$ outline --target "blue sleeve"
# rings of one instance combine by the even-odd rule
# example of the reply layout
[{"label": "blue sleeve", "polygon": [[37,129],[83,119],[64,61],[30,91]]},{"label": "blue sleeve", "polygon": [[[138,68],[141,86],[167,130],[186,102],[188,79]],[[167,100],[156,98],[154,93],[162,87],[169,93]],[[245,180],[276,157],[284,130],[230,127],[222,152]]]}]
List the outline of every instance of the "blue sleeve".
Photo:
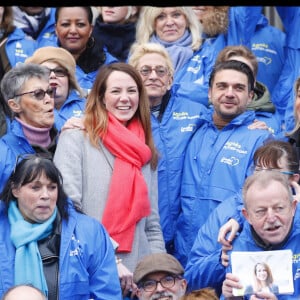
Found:
[{"label": "blue sleeve", "polygon": [[121,290],[115,258],[115,252],[112,243],[108,234],[102,225],[96,221],[97,222],[96,226],[98,227],[93,236],[94,242],[90,244],[97,247],[93,249],[90,249],[93,254],[91,258],[91,263],[89,268],[90,278],[90,297],[93,299],[122,299]]},{"label": "blue sleeve", "polygon": [[199,102],[204,105],[208,107],[208,99],[209,81],[210,75],[214,65],[219,49],[205,42],[200,49],[200,50],[195,52],[193,57],[174,75],[174,80],[173,85],[177,83],[176,92],[176,97],[183,99],[187,98],[192,101]]},{"label": "blue sleeve", "polygon": [[280,17],[285,29],[285,31],[287,35],[286,45],[291,48],[298,49],[300,48],[299,30],[300,24],[300,7],[298,6],[276,6],[277,12]]},{"label": "blue sleeve", "polygon": [[214,288],[219,294],[221,291],[222,283],[225,278],[225,269],[220,260],[221,250],[221,245],[217,241],[218,231],[221,225],[217,215],[214,210],[206,223],[200,228],[188,258],[184,276],[188,283],[188,290],[190,291],[210,286]]},{"label": "blue sleeve", "polygon": [[261,16],[262,6],[231,6],[229,12],[229,17],[228,40],[228,45],[237,45],[242,44],[246,46],[251,49],[251,45],[250,41],[255,31],[256,26]]},{"label": "blue sleeve", "polygon": [[236,207],[241,208],[241,199],[239,195],[238,196],[223,201],[210,215],[206,222],[199,230],[196,238],[188,258],[188,261],[185,270],[185,277],[188,282],[188,289],[189,291],[202,288],[209,286],[213,287],[220,295],[221,293],[222,283],[225,278],[225,268],[222,264],[220,259],[221,253],[221,245],[217,240],[220,227],[228,221],[232,216],[240,214]]},{"label": "blue sleeve", "polygon": [[295,81],[299,77],[300,73],[300,49],[296,49],[288,48],[286,61],[282,75],[280,78],[280,81],[275,91],[274,98],[274,102],[277,101],[281,108],[283,112],[285,127],[285,131],[288,132],[292,130],[295,126],[294,107],[296,96],[294,88]]},{"label": "blue sleeve", "polygon": [[278,81],[274,89],[272,99],[279,113],[282,120],[286,122],[286,129],[289,130],[293,128],[294,123],[294,119],[293,110],[295,97],[294,92],[294,86],[295,80],[299,77],[300,73],[300,49],[295,49],[288,47],[286,49],[286,58],[284,66],[282,72]]}]

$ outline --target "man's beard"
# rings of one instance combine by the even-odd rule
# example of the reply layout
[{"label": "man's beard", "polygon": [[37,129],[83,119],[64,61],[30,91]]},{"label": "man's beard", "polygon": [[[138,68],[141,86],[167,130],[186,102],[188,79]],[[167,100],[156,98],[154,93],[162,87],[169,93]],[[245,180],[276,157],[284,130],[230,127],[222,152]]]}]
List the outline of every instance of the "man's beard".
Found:
[{"label": "man's beard", "polygon": [[228,13],[229,7],[227,6],[221,6],[219,7],[214,7],[214,10],[205,14],[202,18],[201,23],[203,28],[203,32],[209,36],[211,37],[215,36],[219,34],[226,33],[228,29]]}]

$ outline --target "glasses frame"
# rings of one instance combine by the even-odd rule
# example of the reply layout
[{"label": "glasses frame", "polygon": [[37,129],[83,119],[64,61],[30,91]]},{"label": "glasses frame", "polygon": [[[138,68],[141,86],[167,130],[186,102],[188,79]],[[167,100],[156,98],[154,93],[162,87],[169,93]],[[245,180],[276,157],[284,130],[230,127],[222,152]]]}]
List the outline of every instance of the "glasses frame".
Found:
[{"label": "glasses frame", "polygon": [[[49,87],[46,91],[40,88],[33,91],[26,92],[14,95],[14,97],[19,97],[28,94],[33,94],[34,98],[40,101],[45,99],[45,95],[47,94],[50,98],[54,98],[56,90],[57,89],[53,87]],[[43,94],[42,98],[41,98],[36,95],[40,92],[43,92]],[[52,97],[51,95],[52,93]]]},{"label": "glasses frame", "polygon": [[[143,76],[147,77],[150,76],[153,71],[155,71],[156,75],[161,78],[169,74],[169,69],[166,67],[162,66],[158,66],[152,67],[148,65],[145,65],[141,67],[139,71],[142,75]],[[158,72],[162,70],[158,70],[160,69],[164,69],[164,73],[162,74],[161,74]],[[147,68],[147,70],[143,70],[143,68]],[[146,74],[142,73],[144,72],[148,73]]]},{"label": "glasses frame", "polygon": [[[168,275],[158,280],[152,279],[146,280],[142,282],[139,284],[139,288],[145,289],[144,290],[147,292],[152,292],[156,290],[157,288],[157,284],[160,283],[162,287],[166,288],[170,288],[174,287],[175,283],[176,283],[176,279],[182,279],[182,277],[178,275]],[[166,279],[167,278],[171,278],[173,279],[173,283],[169,286],[165,286],[165,285],[162,281]],[[146,282],[151,282],[155,283],[155,287],[153,289],[149,289],[145,288],[145,283],[148,283]]]},{"label": "glasses frame", "polygon": [[52,72],[54,73],[56,77],[65,77],[69,75],[67,70],[61,67],[52,68],[52,69],[47,67],[47,68],[49,71],[49,76]]},{"label": "glasses frame", "polygon": [[294,175],[295,173],[296,172],[288,171],[281,171],[280,169],[274,168],[261,168],[257,169],[256,170],[257,166],[253,166],[253,172],[268,171],[277,171],[283,174],[288,175]]}]

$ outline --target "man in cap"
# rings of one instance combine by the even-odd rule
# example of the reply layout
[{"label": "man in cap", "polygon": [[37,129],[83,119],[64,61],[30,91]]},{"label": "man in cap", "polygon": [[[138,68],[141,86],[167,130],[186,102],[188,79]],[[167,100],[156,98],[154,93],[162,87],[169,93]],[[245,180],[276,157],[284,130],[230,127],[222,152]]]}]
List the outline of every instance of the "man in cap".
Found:
[{"label": "man in cap", "polygon": [[139,300],[162,299],[178,300],[186,293],[187,281],[183,277],[184,269],[177,259],[172,255],[165,253],[156,253],[145,256],[137,265],[133,274],[133,279],[138,287],[136,294]]}]

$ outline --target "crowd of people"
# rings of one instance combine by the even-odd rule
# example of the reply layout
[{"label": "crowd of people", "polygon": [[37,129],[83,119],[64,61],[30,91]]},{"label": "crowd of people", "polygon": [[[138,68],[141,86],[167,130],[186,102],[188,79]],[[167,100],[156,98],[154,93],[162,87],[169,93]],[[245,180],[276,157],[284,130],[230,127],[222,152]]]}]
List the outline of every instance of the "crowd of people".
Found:
[{"label": "crowd of people", "polygon": [[234,294],[235,289],[246,289],[244,299],[289,300],[300,298],[299,259],[292,261],[293,294],[284,294],[280,279],[270,275],[267,262],[257,260],[254,272],[257,282],[243,287],[239,277],[233,272],[231,254],[235,251],[272,251],[290,249],[294,257],[300,256],[298,239],[300,188],[299,184],[300,134],[300,47],[297,29],[300,21],[300,7],[275,7],[284,25],[283,30],[271,25],[261,6],[138,6],[102,7],[80,6],[52,7],[1,6],[0,14],[0,246],[3,259],[0,263],[0,299],[37,299],[152,300],[156,299],[189,300],[241,299]]}]

